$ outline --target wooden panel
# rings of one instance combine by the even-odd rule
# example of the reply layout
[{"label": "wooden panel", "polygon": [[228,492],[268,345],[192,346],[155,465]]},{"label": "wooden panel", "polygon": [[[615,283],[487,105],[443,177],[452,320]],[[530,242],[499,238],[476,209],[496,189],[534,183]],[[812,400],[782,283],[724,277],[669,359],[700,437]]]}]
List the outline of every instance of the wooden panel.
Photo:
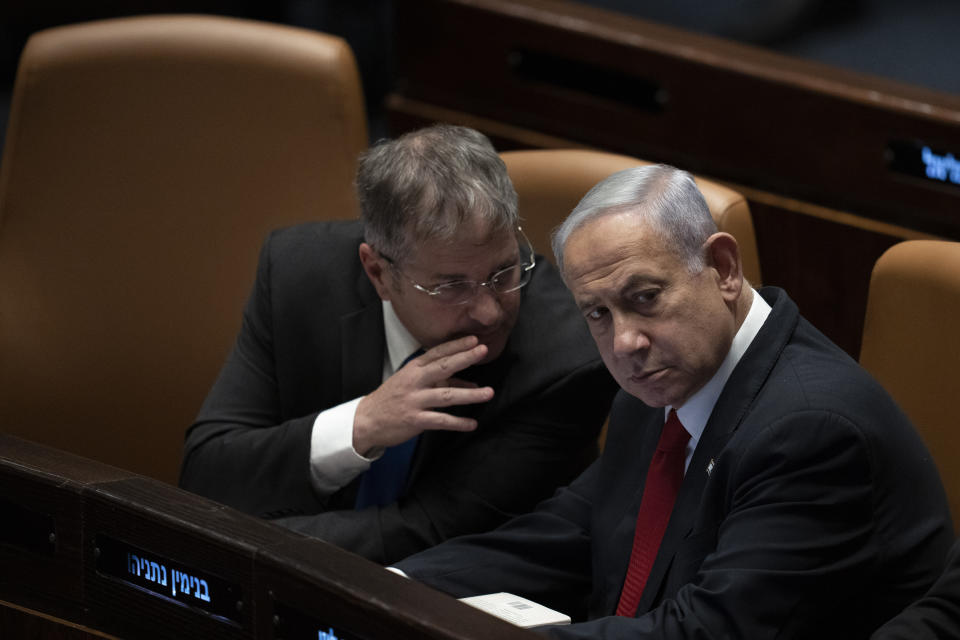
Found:
[{"label": "wooden panel", "polygon": [[960,98],[783,56],[757,48],[686,32],[562,0],[410,0],[398,13],[398,85],[388,102],[391,129],[399,133],[438,120],[470,125],[488,134],[498,149],[584,147],[624,153],[647,160],[671,163],[740,190],[748,199],[756,228],[764,283],[784,287],[808,319],[855,358],[858,354],[870,270],[883,249],[903,239],[918,237],[960,238],[960,187],[907,176],[890,168],[904,154],[890,148],[894,143],[924,141],[937,149],[960,150]]},{"label": "wooden panel", "polygon": [[418,0],[405,3],[398,13],[398,94],[404,98],[468,113],[538,132],[651,160],[669,162],[698,173],[929,232],[960,237],[960,189],[903,176],[889,170],[890,142],[923,140],[938,149],[960,151],[960,98],[774,54],[763,50],[645,22],[580,4],[555,0]]},{"label": "wooden panel", "polygon": [[0,598],[62,618],[79,622],[84,614],[82,583],[82,491],[91,484],[131,477],[132,473],[104,465],[90,466],[88,461],[77,456],[0,434],[0,501],[3,517],[0,521]]},{"label": "wooden panel", "polygon": [[802,315],[854,358],[858,355],[871,270],[874,262],[886,249],[902,239],[897,237],[840,224],[759,202],[750,202],[765,284],[781,287],[791,294]]}]

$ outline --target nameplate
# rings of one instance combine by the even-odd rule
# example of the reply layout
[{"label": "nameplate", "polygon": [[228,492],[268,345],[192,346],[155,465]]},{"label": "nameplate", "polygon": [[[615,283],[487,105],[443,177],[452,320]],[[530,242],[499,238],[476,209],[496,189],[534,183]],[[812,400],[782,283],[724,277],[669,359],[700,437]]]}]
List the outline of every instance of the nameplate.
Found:
[{"label": "nameplate", "polygon": [[174,605],[189,607],[225,621],[242,624],[242,591],[240,587],[201,569],[146,550],[100,533],[96,538],[96,568],[99,573],[117,579],[132,588],[147,592]]}]

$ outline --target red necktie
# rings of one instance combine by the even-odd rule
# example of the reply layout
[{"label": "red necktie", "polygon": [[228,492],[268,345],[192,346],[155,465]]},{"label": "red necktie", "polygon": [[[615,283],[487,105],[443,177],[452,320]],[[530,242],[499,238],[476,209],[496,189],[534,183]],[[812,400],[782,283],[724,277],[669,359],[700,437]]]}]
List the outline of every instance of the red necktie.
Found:
[{"label": "red necktie", "polygon": [[690,436],[679,421],[675,410],[671,410],[663,429],[648,471],[638,516],[628,570],[616,612],[618,616],[634,616],[669,519],[684,473],[686,446]]}]

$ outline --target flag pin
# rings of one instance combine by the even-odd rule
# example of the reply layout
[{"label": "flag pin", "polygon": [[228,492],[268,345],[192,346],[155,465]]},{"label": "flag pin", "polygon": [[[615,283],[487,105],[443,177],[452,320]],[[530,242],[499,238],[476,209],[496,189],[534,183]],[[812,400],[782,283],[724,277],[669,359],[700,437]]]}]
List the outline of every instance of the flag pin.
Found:
[{"label": "flag pin", "polygon": [[711,459],[708,464],[706,468],[706,472],[708,476],[710,476],[715,465],[714,459]]}]

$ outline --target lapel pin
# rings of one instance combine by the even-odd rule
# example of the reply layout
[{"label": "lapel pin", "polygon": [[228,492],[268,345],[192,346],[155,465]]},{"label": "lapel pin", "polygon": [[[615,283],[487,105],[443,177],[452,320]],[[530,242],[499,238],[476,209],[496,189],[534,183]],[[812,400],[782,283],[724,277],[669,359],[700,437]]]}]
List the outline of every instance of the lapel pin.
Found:
[{"label": "lapel pin", "polygon": [[706,467],[706,472],[709,478],[715,465],[714,459],[711,459]]}]

